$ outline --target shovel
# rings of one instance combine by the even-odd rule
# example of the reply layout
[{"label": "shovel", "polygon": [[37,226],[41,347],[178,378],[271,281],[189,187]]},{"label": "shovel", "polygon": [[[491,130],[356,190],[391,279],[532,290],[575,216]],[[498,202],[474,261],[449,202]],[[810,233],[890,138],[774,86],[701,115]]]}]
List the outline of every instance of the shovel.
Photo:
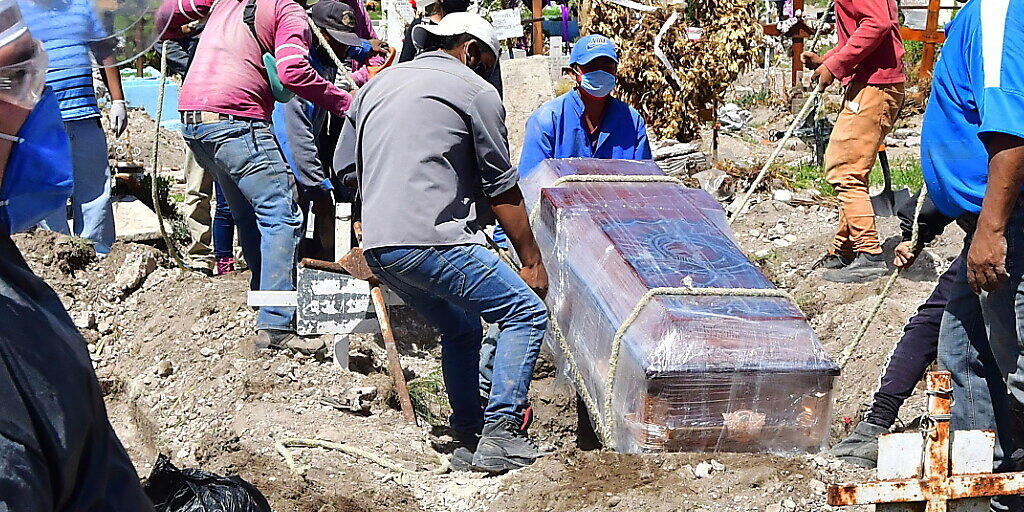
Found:
[{"label": "shovel", "polygon": [[384,340],[390,373],[392,377],[405,420],[413,425],[417,425],[417,420],[401,364],[394,334],[379,281],[372,273],[367,265],[361,249],[357,247],[352,249],[337,262],[324,261],[306,258],[302,260],[302,264],[306,267],[324,271],[348,274],[357,279],[369,281],[371,296]]},{"label": "shovel", "polygon": [[892,186],[891,168],[883,145],[878,154],[878,158],[883,174],[883,189],[879,194],[875,195],[870,198],[875,217],[886,217],[896,215],[899,204],[902,204],[910,199],[911,195],[910,190],[906,188],[893,191]]}]

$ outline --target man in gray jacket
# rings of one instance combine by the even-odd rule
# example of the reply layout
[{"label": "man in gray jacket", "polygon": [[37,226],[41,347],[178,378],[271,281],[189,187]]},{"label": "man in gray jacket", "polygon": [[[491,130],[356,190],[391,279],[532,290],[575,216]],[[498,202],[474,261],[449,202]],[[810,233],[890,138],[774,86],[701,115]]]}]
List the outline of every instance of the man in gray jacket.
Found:
[{"label": "man in gray jacket", "polygon": [[[497,63],[498,43],[492,27],[480,15],[453,12],[435,25],[419,25],[413,35],[427,51],[378,75],[363,88],[348,113],[337,158],[339,169],[355,169],[361,201],[363,245],[369,266],[378,277],[441,331],[443,377],[452,408],[451,427],[462,446],[454,458],[484,471],[499,472],[529,465],[541,454],[520,428],[533,369],[547,325],[547,311],[541,298],[546,293],[548,280],[517,182],[519,174],[510,162],[503,107],[497,91],[484,79]],[[518,274],[486,248],[480,218],[490,210],[506,232],[524,266]],[[499,326],[491,392],[485,409],[480,406],[478,372],[482,330],[481,319]]]}]

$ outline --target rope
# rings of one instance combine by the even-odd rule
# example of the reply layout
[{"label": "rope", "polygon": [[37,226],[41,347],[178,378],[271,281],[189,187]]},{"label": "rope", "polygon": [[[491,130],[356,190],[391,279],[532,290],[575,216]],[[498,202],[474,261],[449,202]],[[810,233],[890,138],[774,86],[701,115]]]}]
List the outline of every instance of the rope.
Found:
[{"label": "rope", "polygon": [[437,468],[424,471],[412,470],[402,466],[382,456],[354,446],[318,439],[296,438],[286,438],[279,440],[274,440],[275,449],[284,459],[287,466],[297,475],[304,476],[306,469],[297,464],[288,448],[321,448],[343,452],[349,455],[367,459],[385,468],[401,474],[412,475],[440,475],[448,472],[451,467],[447,459],[439,455],[440,463]]},{"label": "rope", "polygon": [[783,298],[793,301],[792,296],[785,290],[773,288],[765,289],[735,288],[717,288],[713,287],[705,288],[681,287],[656,287],[648,290],[638,302],[629,315],[618,328],[613,338],[608,368],[608,374],[605,386],[604,420],[603,437],[607,443],[611,439],[615,429],[613,411],[613,395],[615,386],[617,365],[623,339],[626,333],[633,323],[640,315],[645,307],[654,297],[663,296],[716,296],[739,297],[770,297]]},{"label": "rope", "polygon": [[[862,340],[871,324],[881,309],[883,303],[889,294],[895,282],[902,273],[904,269],[899,269],[889,277],[869,315],[864,319],[856,335],[844,348],[837,363],[842,370],[849,361],[857,347]],[[911,247],[916,248],[918,244],[919,236],[919,226],[918,221],[927,193],[926,189],[922,189],[916,205],[911,238]]]},{"label": "rope", "polygon": [[[802,124],[811,110],[812,106],[816,104],[822,93],[819,87],[815,87],[797,115],[772,153],[744,195],[737,208],[734,209],[732,214],[728,221],[730,225],[738,219],[746,206],[752,194],[761,183],[771,166],[778,157],[784,145],[791,137],[796,128]],[[810,46],[812,53],[816,48],[823,28],[825,24],[823,17],[816,30]],[[831,1],[824,11],[826,15],[832,5]]]},{"label": "rope", "polygon": [[777,144],[769,158],[765,163],[739,202],[737,207],[733,208],[733,212],[728,221],[731,226],[740,216],[747,204],[754,191],[758,188],[772,165],[780,154],[785,144],[791,137],[794,132],[804,121],[807,116],[822,94],[821,88],[815,87],[790,125],[787,130]]},{"label": "rope", "polygon": [[349,82],[358,90],[358,87],[350,72],[341,59],[337,56],[326,37],[310,17],[309,22],[310,28],[326,51],[328,55],[334,63],[339,73],[344,73]]},{"label": "rope", "polygon": [[163,41],[161,52],[160,77],[156,111],[152,164],[151,187],[151,195],[154,209],[158,219],[159,228],[162,238],[169,253],[176,264],[183,271],[189,270],[181,258],[173,240],[166,231],[158,190],[159,158],[160,131],[167,77],[167,41]]}]

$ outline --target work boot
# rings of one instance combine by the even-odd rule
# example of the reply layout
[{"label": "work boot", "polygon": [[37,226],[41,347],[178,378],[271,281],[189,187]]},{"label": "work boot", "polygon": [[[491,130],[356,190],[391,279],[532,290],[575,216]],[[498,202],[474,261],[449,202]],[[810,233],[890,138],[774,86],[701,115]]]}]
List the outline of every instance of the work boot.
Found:
[{"label": "work boot", "polygon": [[534,443],[530,440],[517,422],[511,419],[505,418],[484,425],[483,433],[473,458],[473,466],[487,472],[498,473],[525,467],[531,464],[543,454]]},{"label": "work boot", "polygon": [[852,263],[855,258],[852,256],[829,252],[827,253],[814,263],[811,268],[812,270],[821,269],[840,269],[845,267]]},{"label": "work boot", "polygon": [[862,252],[857,252],[853,261],[848,265],[839,269],[826,270],[821,277],[827,281],[842,283],[864,283],[872,281],[887,274],[889,270],[884,257],[882,254],[874,255]]},{"label": "work boot", "polygon": [[888,432],[888,428],[861,421],[855,428],[852,434],[833,447],[829,452],[834,456],[851,464],[867,468],[875,468],[877,464],[879,442],[878,439],[880,435]]},{"label": "work boot", "polygon": [[322,337],[314,337],[304,338],[299,336],[293,332],[274,329],[260,329],[257,333],[255,344],[258,349],[275,349],[280,350],[287,349],[291,349],[306,355],[314,355],[326,348]]}]

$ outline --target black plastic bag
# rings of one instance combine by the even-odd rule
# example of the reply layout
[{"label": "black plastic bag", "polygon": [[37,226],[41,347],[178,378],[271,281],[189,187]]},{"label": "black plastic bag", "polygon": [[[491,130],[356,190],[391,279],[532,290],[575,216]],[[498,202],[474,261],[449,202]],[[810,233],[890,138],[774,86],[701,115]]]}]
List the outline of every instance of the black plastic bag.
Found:
[{"label": "black plastic bag", "polygon": [[268,502],[261,492],[249,483],[237,476],[226,477],[198,469],[180,469],[174,466],[166,456],[161,453],[145,486],[145,491],[154,505],[156,512],[272,512]]}]

